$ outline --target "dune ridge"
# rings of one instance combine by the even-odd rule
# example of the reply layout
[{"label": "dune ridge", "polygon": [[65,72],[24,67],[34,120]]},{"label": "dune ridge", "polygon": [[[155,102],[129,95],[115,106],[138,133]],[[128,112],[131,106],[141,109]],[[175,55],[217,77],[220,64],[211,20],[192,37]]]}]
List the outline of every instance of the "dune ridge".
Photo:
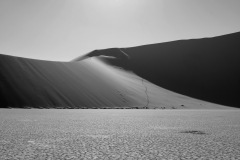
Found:
[{"label": "dune ridge", "polygon": [[[131,71],[150,82],[174,92],[207,101],[219,104],[231,106],[240,107],[240,101],[238,97],[240,89],[240,53],[239,55],[240,47],[239,43],[240,41],[240,32],[231,34],[210,38],[183,40],[134,47],[128,48],[114,48],[102,50],[96,50],[85,55],[81,58],[105,56],[103,59],[106,63],[120,67]],[[110,59],[106,57],[116,57]]]},{"label": "dune ridge", "polygon": [[17,108],[88,108],[171,108],[225,108],[222,106],[213,104],[197,100],[171,92],[153,84],[131,72],[108,65],[99,58],[95,57],[78,62],[54,62],[28,59],[3,55],[0,55],[0,98],[1,96],[0,104],[2,108],[12,107]]},{"label": "dune ridge", "polygon": [[[240,34],[234,34],[214,38],[195,40],[187,40],[171,42],[128,48],[113,48],[102,50],[96,50],[85,55],[78,57],[70,62],[55,62],[29,59],[4,55],[0,55],[0,107],[4,108],[11,107],[16,107],[23,108],[27,107],[38,108],[144,108],[177,109],[181,108],[192,109],[224,109],[229,108],[223,105],[234,106],[238,105],[239,101],[236,94],[239,90],[239,71],[240,67],[238,49],[238,41]],[[199,100],[199,99],[207,100],[214,103]],[[218,93],[221,90],[226,93]],[[223,81],[218,78],[224,77]],[[223,104],[219,105],[213,103]]]}]

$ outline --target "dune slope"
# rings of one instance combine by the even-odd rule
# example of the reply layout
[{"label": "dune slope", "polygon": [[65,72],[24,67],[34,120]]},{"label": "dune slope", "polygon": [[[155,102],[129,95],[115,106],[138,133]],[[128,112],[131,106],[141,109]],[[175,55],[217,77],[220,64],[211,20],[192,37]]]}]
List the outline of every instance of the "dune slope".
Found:
[{"label": "dune slope", "polygon": [[115,48],[103,50],[96,50],[86,55],[75,60],[75,61],[90,57],[101,56],[108,63],[131,71],[142,77],[150,82],[167,89],[178,93],[199,99],[215,103],[231,106],[240,107],[239,90],[240,92],[240,53],[239,55],[240,47],[240,33],[235,33],[227,35],[211,38],[184,40],[142,46],[129,48],[120,48],[122,49]]},{"label": "dune slope", "polygon": [[112,71],[96,59],[82,62],[73,62],[69,63],[61,62],[51,62],[27,59],[15,57],[0,55],[0,78],[1,82],[0,85],[1,107],[23,107],[27,106],[32,107],[68,107],[72,108],[93,107],[105,107],[126,106],[126,103],[132,104],[136,101],[127,97],[122,97],[120,87],[116,84],[118,77],[111,76]]},{"label": "dune slope", "polygon": [[211,109],[228,108],[224,106],[215,104],[216,103],[236,107],[240,106],[240,101],[238,98],[238,92],[240,89],[240,55],[238,52],[240,48],[240,33],[237,33],[218,37],[193,40],[185,40],[128,48],[114,48],[102,50],[96,50],[78,58],[70,62],[56,62],[36,60],[10,56],[0,55],[0,107],[18,107],[22,108],[27,107],[58,108],[170,108],[174,109],[179,108]]},{"label": "dune slope", "polygon": [[4,55],[0,55],[0,106],[5,108],[8,107],[18,107],[22,108],[27,107],[40,108],[194,108],[198,109],[205,108],[226,108],[222,106],[197,100],[177,94],[157,86],[131,72],[108,65],[104,63],[104,58],[91,58],[83,60],[79,62],[54,62],[35,60],[9,56]]}]

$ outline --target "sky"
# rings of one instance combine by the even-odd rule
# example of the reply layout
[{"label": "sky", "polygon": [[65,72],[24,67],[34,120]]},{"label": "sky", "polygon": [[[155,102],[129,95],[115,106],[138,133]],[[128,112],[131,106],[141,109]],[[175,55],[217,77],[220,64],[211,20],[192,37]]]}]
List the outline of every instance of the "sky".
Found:
[{"label": "sky", "polygon": [[29,58],[54,61],[69,61],[79,56],[98,49],[117,47],[128,47],[172,41],[182,39],[189,39],[196,38],[211,37],[240,31],[240,0],[0,0],[0,53],[3,54]]}]

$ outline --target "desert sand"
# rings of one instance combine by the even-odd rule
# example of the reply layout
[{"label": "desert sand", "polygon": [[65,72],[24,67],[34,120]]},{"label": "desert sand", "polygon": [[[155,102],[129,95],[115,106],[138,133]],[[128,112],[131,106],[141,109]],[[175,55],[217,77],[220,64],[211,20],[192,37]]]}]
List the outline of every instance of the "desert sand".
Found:
[{"label": "desert sand", "polygon": [[[240,32],[232,34],[209,38],[182,40],[156,44],[153,44],[128,48],[114,48],[103,50],[96,50],[78,58],[80,59],[88,57],[92,57],[107,56],[102,58],[109,64],[129,70],[141,77],[156,85],[181,94],[214,103],[238,107],[240,106],[240,102],[238,97],[240,89],[240,56],[239,52],[240,48],[239,41],[240,43]],[[115,57],[115,59],[111,58],[105,58],[108,57]]]},{"label": "desert sand", "polygon": [[240,34],[236,33],[234,34],[211,38],[195,40],[186,40],[128,48],[117,48],[102,50],[96,50],[85,55],[77,58],[70,62],[55,62],[29,59],[4,55],[0,55],[0,107],[5,108],[13,107],[26,108],[134,108],[178,109],[180,108],[193,109],[225,109],[229,106],[239,107],[239,97],[238,99],[240,65],[239,60],[240,58],[238,53]]}]

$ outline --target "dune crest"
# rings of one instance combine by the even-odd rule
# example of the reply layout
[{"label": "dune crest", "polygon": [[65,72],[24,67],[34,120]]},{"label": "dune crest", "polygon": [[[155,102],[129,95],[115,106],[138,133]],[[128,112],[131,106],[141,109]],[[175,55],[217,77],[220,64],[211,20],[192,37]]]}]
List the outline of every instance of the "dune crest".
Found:
[{"label": "dune crest", "polygon": [[128,48],[114,48],[103,50],[96,50],[82,57],[82,58],[104,56],[115,57],[114,59],[104,58],[104,61],[109,64],[129,70],[141,77],[156,85],[178,93],[199,99],[219,104],[238,107],[240,106],[239,94],[240,88],[240,53],[239,55],[240,47],[239,43],[240,41],[240,32],[211,38],[184,40],[141,46]]},{"label": "dune crest", "polygon": [[[239,90],[240,56],[238,52],[239,47],[240,33],[213,38],[196,40],[186,40],[128,48],[114,48],[103,50],[96,50],[78,58],[70,62],[54,62],[29,59],[4,55],[0,55],[0,106],[4,108],[10,107],[57,108],[149,108],[176,109],[180,108],[193,109],[222,109],[227,107],[215,104],[216,103],[232,106],[236,106],[240,104],[236,94]],[[209,103],[195,98],[206,100],[215,103]]]}]

